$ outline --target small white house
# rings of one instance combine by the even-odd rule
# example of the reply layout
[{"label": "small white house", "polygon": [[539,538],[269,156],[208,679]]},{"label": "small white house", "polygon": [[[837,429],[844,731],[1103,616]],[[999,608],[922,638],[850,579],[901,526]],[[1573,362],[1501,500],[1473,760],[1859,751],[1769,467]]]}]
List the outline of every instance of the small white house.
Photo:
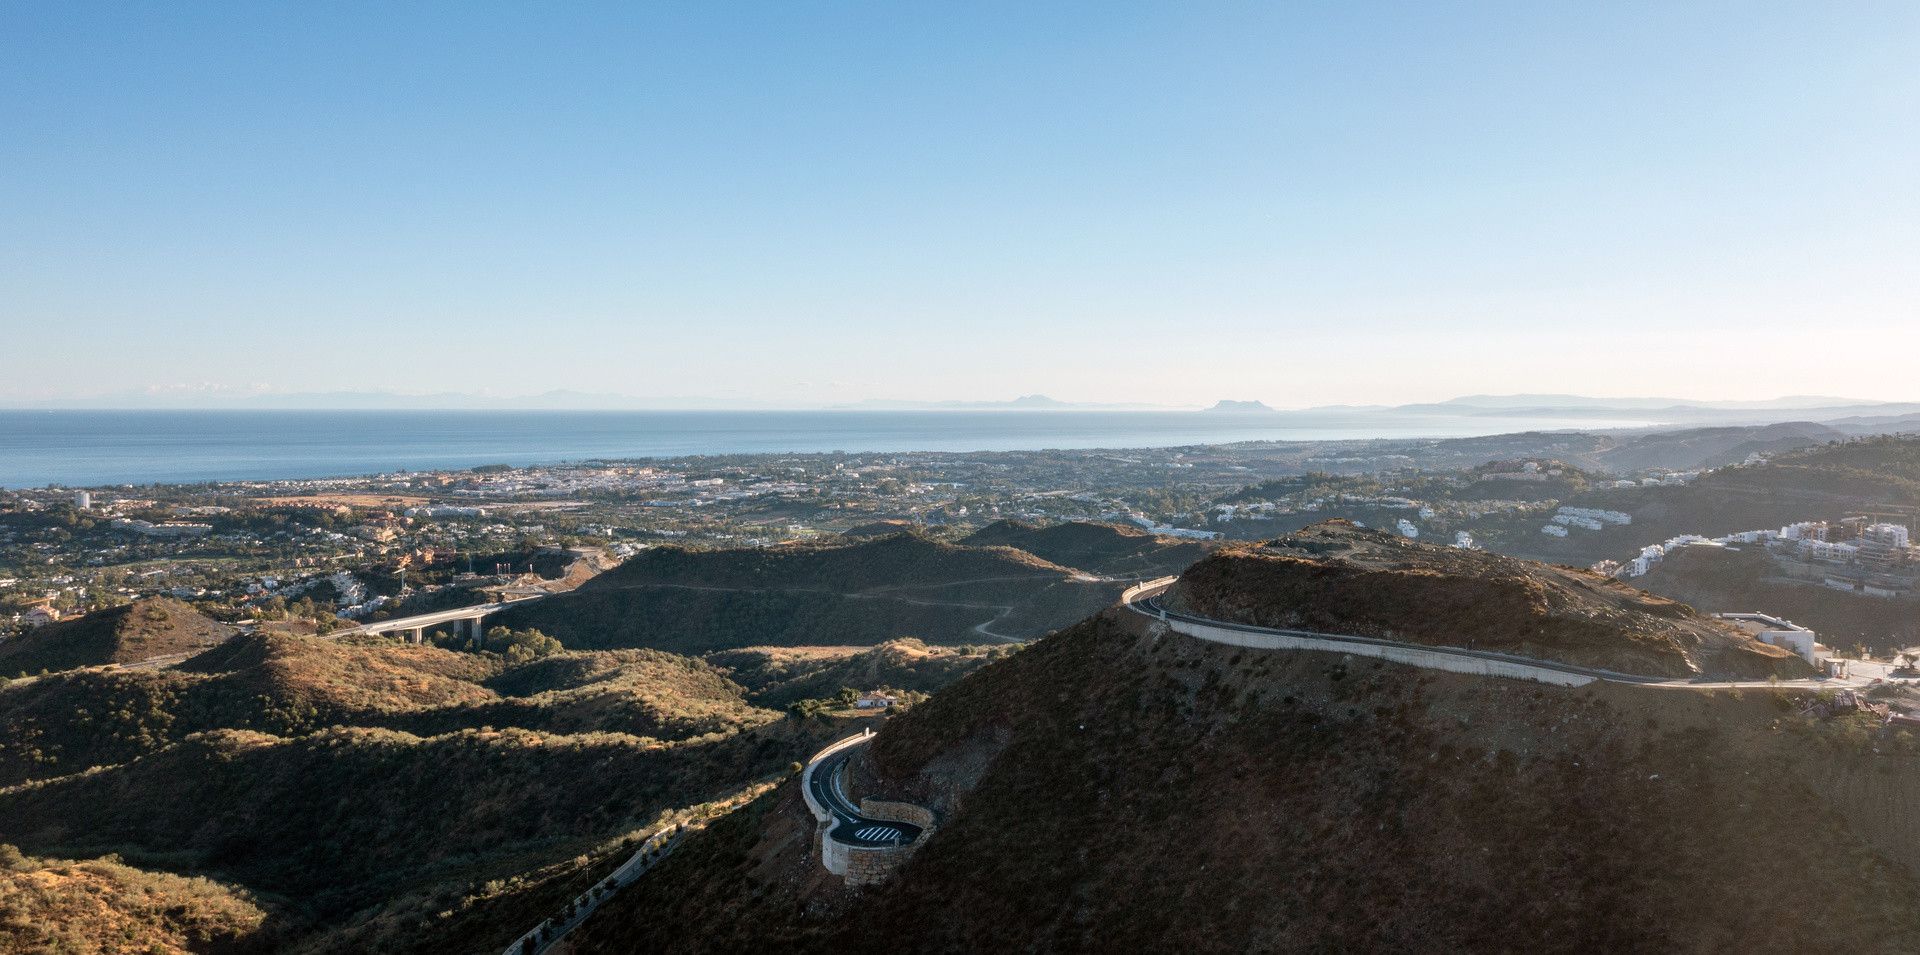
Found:
[{"label": "small white house", "polygon": [[1815,631],[1771,615],[1756,613],[1722,613],[1715,616],[1732,623],[1751,634],[1760,642],[1789,649],[1816,667],[1823,667],[1831,652],[1826,646],[1818,643]]}]

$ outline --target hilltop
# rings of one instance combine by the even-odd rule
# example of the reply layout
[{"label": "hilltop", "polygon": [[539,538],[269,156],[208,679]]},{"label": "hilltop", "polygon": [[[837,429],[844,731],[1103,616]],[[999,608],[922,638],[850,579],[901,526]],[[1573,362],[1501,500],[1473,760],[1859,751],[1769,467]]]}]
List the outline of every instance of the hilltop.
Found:
[{"label": "hilltop", "polygon": [[0,674],[15,675],[118,663],[127,663],[204,649],[222,641],[234,631],[182,602],[170,598],[158,597],[140,600],[124,606],[97,611],[75,619],[49,624],[0,643]]},{"label": "hilltop", "polygon": [[811,816],[790,782],[721,821],[603,909],[578,937],[579,952],[751,950],[775,940],[791,950],[1065,951],[1514,950],[1910,950],[1920,943],[1920,897],[1910,840],[1873,807],[1920,797],[1915,746],[1847,742],[1772,693],[1712,693],[1599,684],[1581,690],[1424,671],[1330,654],[1253,651],[1183,638],[1122,612],[1107,612],[982,669],[889,723],[853,766],[851,792],[913,801],[934,811],[940,828],[888,882],[854,891],[820,869]]},{"label": "hilltop", "polygon": [[664,547],[648,549],[569,593],[509,610],[496,618],[503,626],[539,628],[571,647],[604,649],[644,647],[691,655],[755,646],[823,646],[874,645],[905,636],[949,646],[1022,639],[1071,623],[1111,602],[1121,585],[1092,581],[1076,570],[1012,548],[964,546],[905,532],[826,543],[709,551]]},{"label": "hilltop", "polygon": [[1068,522],[1041,526],[1014,520],[1000,520],[986,526],[961,540],[962,545],[978,547],[1011,547],[1053,563],[1103,575],[1151,577],[1175,573],[1207,555],[1212,545],[1194,541],[1159,537],[1138,528],[1121,525],[1085,522]]},{"label": "hilltop", "polygon": [[1810,422],[1785,422],[1761,426],[1702,428],[1649,434],[1636,437],[1593,455],[1601,465],[1619,474],[1649,468],[1694,469],[1739,464],[1753,454],[1775,454],[1844,439],[1845,433],[1829,426]]},{"label": "hilltop", "polygon": [[763,725],[778,715],[747,702],[744,689],[704,662],[653,651],[565,653],[513,666],[497,655],[466,653],[378,638],[335,641],[280,635],[239,635],[169,671],[71,671],[0,691],[0,785],[126,762],[207,730],[232,728],[296,737],[329,726],[382,727],[429,735],[479,727],[514,727],[552,733],[620,732],[655,740],[678,740]]},{"label": "hilltop", "polygon": [[931,693],[1018,648],[1006,644],[972,647],[939,647],[908,637],[872,647],[758,647],[716,652],[703,658],[746,687],[749,699],[759,706],[784,707],[799,700],[831,698],[841,687],[860,689],[889,689]]},{"label": "hilltop", "polygon": [[1787,650],[1765,645],[1676,601],[1657,597],[1596,574],[1477,551],[1424,544],[1343,521],[1329,521],[1261,545],[1226,548],[1186,570],[1167,598],[1169,606],[1205,617],[1270,627],[1389,638],[1407,642],[1477,648],[1643,675],[1678,677],[1701,675],[1755,679],[1808,676],[1811,668]]},{"label": "hilltop", "polygon": [[1815,446],[1780,454],[1761,465],[1721,470],[1702,478],[1700,489],[1799,497],[1811,500],[1843,500],[1911,506],[1920,505],[1920,438],[1909,436],[1885,436]]}]

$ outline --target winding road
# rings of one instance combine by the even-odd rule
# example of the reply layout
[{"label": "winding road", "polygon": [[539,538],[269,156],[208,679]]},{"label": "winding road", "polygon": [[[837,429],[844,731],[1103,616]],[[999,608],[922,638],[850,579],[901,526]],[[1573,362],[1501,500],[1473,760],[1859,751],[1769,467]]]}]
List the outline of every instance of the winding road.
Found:
[{"label": "winding road", "polygon": [[834,825],[828,834],[836,841],[849,846],[873,848],[910,844],[920,836],[921,828],[907,822],[875,819],[862,815],[856,804],[845,794],[843,780],[845,766],[854,748],[872,740],[870,735],[827,753],[814,763],[808,776],[809,791],[814,801],[833,815]]},{"label": "winding road", "polygon": [[[1493,675],[1538,679],[1578,686],[1595,680],[1659,687],[1693,688],[1786,687],[1814,688],[1868,685],[1872,681],[1865,676],[1776,681],[1683,679],[1632,674],[1541,659],[1465,648],[1411,643],[1371,637],[1272,628],[1202,617],[1166,608],[1161,598],[1179,578],[1166,577],[1136,585],[1123,595],[1122,605],[1133,612],[1171,625],[1175,630],[1200,639],[1273,649],[1302,649],[1338,652],[1345,648],[1361,654],[1429,668],[1471,673],[1476,666]],[[1206,633],[1210,630],[1249,635],[1248,641],[1226,640]]]}]

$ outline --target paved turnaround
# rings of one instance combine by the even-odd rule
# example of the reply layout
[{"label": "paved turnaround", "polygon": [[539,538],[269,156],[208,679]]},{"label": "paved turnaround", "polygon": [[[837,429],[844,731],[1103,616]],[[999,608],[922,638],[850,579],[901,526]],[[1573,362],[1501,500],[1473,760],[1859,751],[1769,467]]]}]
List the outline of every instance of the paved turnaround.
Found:
[{"label": "paved turnaround", "polygon": [[870,735],[858,743],[841,748],[823,757],[814,765],[809,784],[814,801],[828,810],[833,815],[834,825],[829,834],[832,839],[846,845],[860,847],[885,847],[910,844],[920,837],[921,827],[902,821],[873,819],[862,815],[857,806],[845,795],[842,778],[846,763],[854,748],[871,739]]},{"label": "paved turnaround", "polygon": [[[1179,578],[1167,577],[1138,584],[1123,594],[1123,606],[1135,612],[1176,626],[1183,622],[1201,627],[1307,642],[1317,645],[1298,648],[1339,652],[1344,646],[1371,656],[1386,656],[1394,651],[1516,667],[1565,675],[1569,680],[1551,679],[1573,685],[1594,680],[1664,687],[1710,688],[1743,687],[1823,687],[1867,685],[1868,679],[1827,678],[1781,681],[1716,681],[1640,675],[1481,650],[1413,643],[1368,637],[1272,628],[1202,617],[1167,609],[1160,598]],[[1216,639],[1200,633],[1188,633],[1201,639]]]}]

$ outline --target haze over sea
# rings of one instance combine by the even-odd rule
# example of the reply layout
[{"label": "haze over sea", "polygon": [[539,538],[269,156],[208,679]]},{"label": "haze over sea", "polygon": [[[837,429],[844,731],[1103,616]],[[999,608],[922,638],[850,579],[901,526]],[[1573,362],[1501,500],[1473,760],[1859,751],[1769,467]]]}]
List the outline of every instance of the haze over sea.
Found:
[{"label": "haze over sea", "polygon": [[1163,447],[1265,440],[1452,437],[1534,430],[1637,427],[1641,421],[1365,412],[1315,412],[1233,415],[1192,412],[730,411],[184,411],[0,410],[0,487],[73,486],[337,477],[406,470],[461,468],[485,464],[553,464],[574,461],[740,453],[964,451]]}]

